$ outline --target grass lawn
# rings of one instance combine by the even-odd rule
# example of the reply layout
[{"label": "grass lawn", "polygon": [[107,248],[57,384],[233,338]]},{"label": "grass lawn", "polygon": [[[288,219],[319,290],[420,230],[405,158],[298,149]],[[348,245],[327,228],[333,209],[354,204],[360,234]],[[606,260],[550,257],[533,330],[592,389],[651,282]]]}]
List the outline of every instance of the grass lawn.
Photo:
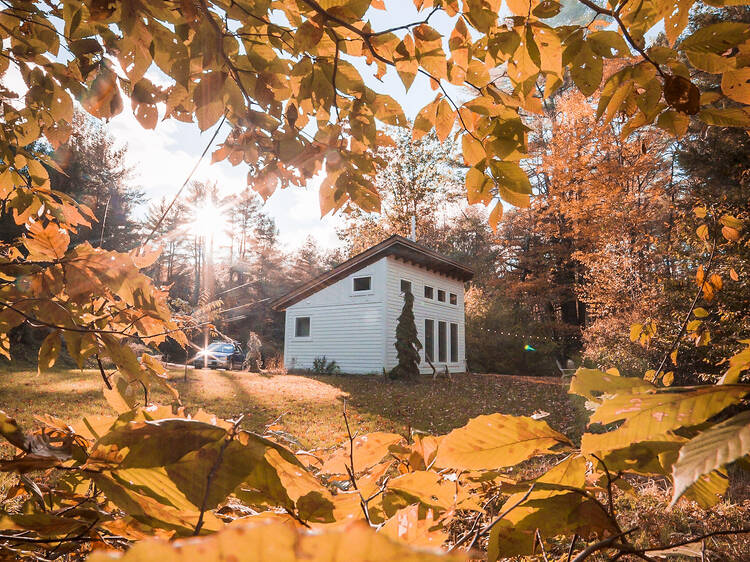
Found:
[{"label": "grass lawn", "polygon": [[[201,408],[225,418],[235,417],[244,413],[243,428],[258,431],[280,416],[283,429],[297,438],[303,446],[311,448],[332,445],[345,436],[342,409],[345,400],[352,429],[367,432],[379,430],[407,434],[411,427],[435,434],[448,432],[478,415],[497,412],[516,415],[530,415],[539,410],[551,413],[545,419],[553,427],[573,437],[579,436],[585,419],[579,401],[567,394],[567,388],[556,379],[525,379],[521,377],[454,375],[453,382],[423,377],[413,382],[387,382],[376,376],[330,376],[270,375],[212,370],[188,370],[188,382],[183,381],[183,371],[171,371],[169,375],[189,412]],[[33,370],[18,370],[0,375],[0,408],[23,424],[33,423],[34,414],[48,414],[70,421],[85,415],[113,413],[101,394],[102,383],[97,370],[58,370],[39,375]],[[168,402],[168,396],[158,393],[153,396],[154,401]]]}]

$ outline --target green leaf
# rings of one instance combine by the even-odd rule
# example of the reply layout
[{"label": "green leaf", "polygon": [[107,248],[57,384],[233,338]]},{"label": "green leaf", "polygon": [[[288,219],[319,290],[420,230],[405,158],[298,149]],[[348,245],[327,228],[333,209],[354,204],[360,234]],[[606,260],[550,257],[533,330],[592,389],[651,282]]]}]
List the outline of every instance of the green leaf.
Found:
[{"label": "green leaf", "polygon": [[721,55],[713,53],[700,51],[687,51],[687,56],[691,64],[695,67],[706,72],[717,74],[736,68],[736,59],[725,57]]},{"label": "green leaf", "polygon": [[736,107],[722,109],[716,108],[706,108],[701,110],[698,114],[698,118],[706,124],[711,125],[729,127],[750,127],[750,113],[744,108]]},{"label": "green leaf", "polygon": [[569,440],[563,435],[549,427],[546,422],[526,417],[518,417],[500,414],[480,416],[469,421],[467,425],[454,430],[441,439],[435,463],[437,467],[464,470],[478,470],[512,466],[541,453],[549,452],[550,448],[559,444],[570,444]]},{"label": "green leaf", "polygon": [[678,138],[682,137],[687,131],[690,120],[687,114],[682,112],[669,109],[663,112],[658,116],[656,124],[658,127],[670,133]]},{"label": "green leaf", "polygon": [[605,31],[596,32],[588,35],[587,39],[589,44],[594,52],[599,55],[606,58],[621,58],[630,56],[630,50],[622,35],[614,31]]},{"label": "green leaf", "polygon": [[570,70],[571,76],[575,84],[584,95],[589,96],[593,94],[599,87],[601,83],[603,74],[603,64],[601,56],[597,55],[591,48],[588,43],[584,43],[580,50],[571,62]]},{"label": "green leaf", "polygon": [[734,22],[723,22],[710,25],[698,29],[679,44],[678,49],[684,51],[691,51],[708,52],[718,54],[723,53],[745,41],[750,37],[750,28],[746,23]]},{"label": "green leaf", "polygon": [[673,468],[674,489],[673,493],[672,504],[701,476],[711,472],[750,453],[750,411],[745,411],[699,434],[684,445],[680,450],[679,457]]},{"label": "green leaf", "polygon": [[532,195],[532,187],[527,174],[516,162],[499,161],[495,160],[490,162],[490,170],[498,185],[517,194]]}]

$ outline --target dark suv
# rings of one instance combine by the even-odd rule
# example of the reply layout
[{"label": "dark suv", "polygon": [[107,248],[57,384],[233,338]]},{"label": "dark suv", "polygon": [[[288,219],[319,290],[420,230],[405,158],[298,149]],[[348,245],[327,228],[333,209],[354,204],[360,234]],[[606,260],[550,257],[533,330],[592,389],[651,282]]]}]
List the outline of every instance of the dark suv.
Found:
[{"label": "dark suv", "polygon": [[192,362],[196,368],[204,368],[204,362],[208,368],[225,368],[228,370],[241,369],[245,358],[245,356],[240,345],[241,344],[223,341],[214,341],[207,347],[205,351],[200,351]]}]

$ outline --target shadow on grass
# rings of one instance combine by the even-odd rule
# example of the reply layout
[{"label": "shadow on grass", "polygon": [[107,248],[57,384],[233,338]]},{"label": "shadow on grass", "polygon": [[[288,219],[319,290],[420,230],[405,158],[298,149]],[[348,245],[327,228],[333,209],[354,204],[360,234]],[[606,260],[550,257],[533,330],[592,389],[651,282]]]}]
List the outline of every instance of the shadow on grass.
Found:
[{"label": "shadow on grass", "polygon": [[579,440],[586,419],[581,406],[567,394],[567,386],[526,381],[519,377],[490,377],[470,375],[453,375],[452,381],[441,377],[434,381],[431,376],[421,376],[413,380],[387,380],[381,376],[359,375],[310,375],[298,375],[339,388],[347,396],[348,408],[365,417],[404,430],[417,429],[435,433],[445,433],[463,425],[476,416],[495,413],[529,416],[538,412],[548,412],[545,421],[574,440]]}]

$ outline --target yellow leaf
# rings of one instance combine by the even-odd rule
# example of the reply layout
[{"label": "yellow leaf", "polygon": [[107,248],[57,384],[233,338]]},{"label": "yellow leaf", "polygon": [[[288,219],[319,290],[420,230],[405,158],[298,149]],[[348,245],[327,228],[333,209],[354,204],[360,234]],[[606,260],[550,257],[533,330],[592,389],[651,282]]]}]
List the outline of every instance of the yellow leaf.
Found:
[{"label": "yellow leaf", "polygon": [[438,450],[435,465],[439,467],[466,470],[490,469],[515,465],[540,453],[548,452],[554,445],[570,443],[565,436],[551,429],[546,422],[526,417],[518,417],[500,414],[478,416],[469,421],[467,425],[454,430],[442,438]]},{"label": "yellow leaf", "polygon": [[571,381],[569,393],[582,396],[591,401],[599,403],[608,396],[621,393],[638,392],[655,388],[654,386],[636,377],[624,377],[611,373],[606,373],[596,369],[582,368],[577,370]]},{"label": "yellow leaf", "polygon": [[519,16],[528,17],[536,6],[539,4],[539,0],[506,0],[506,4],[513,14]]},{"label": "yellow leaf", "polygon": [[503,214],[503,206],[501,202],[497,201],[489,216],[488,220],[493,232],[497,232],[497,228]]},{"label": "yellow leaf", "polygon": [[399,510],[382,526],[379,532],[389,537],[414,546],[435,548],[441,546],[447,538],[445,534],[437,525],[432,510],[428,509],[424,517],[420,518],[419,504],[415,504]]},{"label": "yellow leaf", "polygon": [[462,150],[465,163],[469,166],[474,166],[478,164],[487,157],[483,145],[469,133],[467,133],[462,136]]},{"label": "yellow leaf", "polygon": [[[364,471],[376,464],[388,454],[388,448],[402,441],[403,437],[395,433],[376,432],[356,437],[354,441],[354,448],[353,453],[355,474]],[[347,468],[350,464],[350,447],[348,442],[343,448],[335,452],[323,465],[321,472],[329,474],[346,474]]]},{"label": "yellow leaf", "polygon": [[437,113],[437,108],[439,103],[442,99],[442,96],[437,96],[433,101],[420,110],[420,111],[415,119],[413,129],[413,137],[416,141],[429,133],[435,125]]},{"label": "yellow leaf", "polygon": [[467,194],[468,203],[471,205],[479,203],[489,204],[493,196],[491,191],[493,186],[493,181],[481,170],[473,167],[468,170],[465,181]]},{"label": "yellow leaf", "polygon": [[647,390],[634,393],[624,393],[605,400],[593,414],[589,423],[611,424],[618,421],[625,421],[616,429],[602,434],[584,433],[581,447],[584,454],[594,453],[627,447],[634,443],[664,439],[673,430],[687,426],[696,425],[702,422],[742,399],[749,391],[748,386],[736,385],[722,385],[724,386],[689,387],[678,392],[666,389]]},{"label": "yellow leaf", "polygon": [[734,70],[729,70],[723,73],[721,83],[722,92],[728,97],[743,104],[750,104],[750,68],[742,68]]},{"label": "yellow leaf", "polygon": [[443,97],[440,101],[437,107],[435,123],[435,128],[438,139],[442,142],[447,138],[453,128],[456,117],[456,113],[447,100]]},{"label": "yellow leaf", "polygon": [[54,365],[61,350],[62,344],[59,330],[55,330],[48,335],[43,341],[38,353],[38,371],[40,374],[48,370]]},{"label": "yellow leaf", "polygon": [[41,223],[35,222],[29,225],[30,238],[24,238],[24,244],[29,251],[29,261],[51,261],[61,259],[65,254],[70,242],[70,236],[66,230],[53,223],[49,223],[46,227],[42,227]]},{"label": "yellow leaf", "polygon": [[140,562],[146,560],[158,560],[162,562],[184,562],[209,559],[219,561],[226,561],[250,556],[254,561],[285,561],[326,562],[345,559],[349,562],[385,561],[420,562],[457,562],[465,560],[465,555],[436,553],[428,550],[419,550],[389,537],[384,533],[377,533],[365,523],[360,522],[329,529],[312,531],[296,528],[291,524],[274,518],[257,519],[253,522],[242,518],[212,535],[171,542],[161,539],[151,539],[137,542],[125,553],[100,550],[93,553],[88,558],[89,562],[109,562],[120,559],[124,562]]}]

